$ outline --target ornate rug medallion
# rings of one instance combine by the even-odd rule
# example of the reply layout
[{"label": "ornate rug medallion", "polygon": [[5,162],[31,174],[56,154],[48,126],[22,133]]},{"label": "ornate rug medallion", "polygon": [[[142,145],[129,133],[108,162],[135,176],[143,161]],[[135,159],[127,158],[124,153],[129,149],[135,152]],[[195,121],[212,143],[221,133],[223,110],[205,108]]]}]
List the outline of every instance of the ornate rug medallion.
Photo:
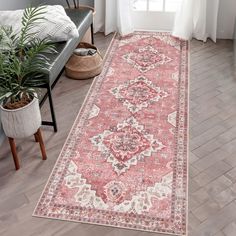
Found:
[{"label": "ornate rug medallion", "polygon": [[159,50],[149,45],[148,46],[142,47],[135,50],[123,56],[124,59],[130,64],[136,68],[141,72],[146,72],[150,70],[155,69],[156,67],[161,65],[166,64],[172,60],[171,58],[167,56]]},{"label": "ornate rug medallion", "polygon": [[187,160],[188,82],[188,43],[175,38],[166,33],[137,32],[129,36],[122,38],[117,36],[113,41],[109,50],[102,74],[95,79],[82,108],[75,122],[47,184],[34,212],[34,216],[56,219],[112,226],[146,231],[180,235],[186,235],[187,187]]},{"label": "ornate rug medallion", "polygon": [[137,165],[138,161],[146,157],[150,157],[153,153],[164,148],[163,144],[157,140],[155,140],[153,135],[144,130],[144,126],[139,124],[133,116],[109,130],[105,130],[103,133],[98,135],[91,138],[92,143],[97,146],[99,151],[107,158],[107,162],[111,163],[113,167],[115,172],[119,175],[126,171],[130,168],[131,165]]},{"label": "ornate rug medallion", "polygon": [[126,106],[130,112],[134,113],[139,111],[143,108],[147,108],[151,103],[156,102],[168,96],[167,92],[163,91],[160,87],[156,87],[153,83],[143,76],[139,76],[133,80],[130,80],[123,84],[117,87],[112,89],[110,92],[120,101]]}]

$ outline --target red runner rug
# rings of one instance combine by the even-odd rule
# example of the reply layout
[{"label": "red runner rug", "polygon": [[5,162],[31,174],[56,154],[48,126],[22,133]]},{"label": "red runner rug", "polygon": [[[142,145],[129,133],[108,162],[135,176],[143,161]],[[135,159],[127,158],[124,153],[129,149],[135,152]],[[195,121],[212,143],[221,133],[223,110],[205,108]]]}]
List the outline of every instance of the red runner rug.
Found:
[{"label": "red runner rug", "polygon": [[82,108],[75,122],[47,184],[35,210],[34,216],[103,225],[179,235],[186,235],[187,187],[187,171],[188,95],[188,43],[175,38],[167,33],[137,32],[124,38],[116,37],[111,44],[102,74],[95,79]]}]

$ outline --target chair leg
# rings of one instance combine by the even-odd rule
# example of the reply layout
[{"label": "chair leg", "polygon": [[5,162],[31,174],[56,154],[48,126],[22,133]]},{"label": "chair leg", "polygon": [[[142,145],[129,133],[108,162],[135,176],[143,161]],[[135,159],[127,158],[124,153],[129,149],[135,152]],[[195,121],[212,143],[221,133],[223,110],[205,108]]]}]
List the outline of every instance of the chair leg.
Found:
[{"label": "chair leg", "polygon": [[47,159],[46,151],[42,136],[41,131],[39,128],[37,132],[35,135],[37,137],[40,147],[42,155],[42,159],[45,160]]},{"label": "chair leg", "polygon": [[12,154],[15,166],[15,169],[18,170],[20,169],[20,166],[18,157],[16,148],[15,141],[13,138],[8,138],[11,149]]},{"label": "chair leg", "polygon": [[94,33],[93,24],[91,24],[91,41],[93,45],[94,43]]},{"label": "chair leg", "polygon": [[48,85],[47,87],[48,93],[49,102],[51,114],[54,130],[54,132],[57,132],[57,125],[55,113],[53,103],[51,91],[51,88],[49,84]]}]

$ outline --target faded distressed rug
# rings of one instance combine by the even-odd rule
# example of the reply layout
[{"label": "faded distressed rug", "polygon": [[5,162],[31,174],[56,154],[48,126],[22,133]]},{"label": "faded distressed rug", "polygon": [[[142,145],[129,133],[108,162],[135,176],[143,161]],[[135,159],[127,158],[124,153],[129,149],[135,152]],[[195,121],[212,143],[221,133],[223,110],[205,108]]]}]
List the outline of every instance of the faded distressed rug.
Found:
[{"label": "faded distressed rug", "polygon": [[95,79],[82,108],[75,122],[47,184],[34,212],[34,216],[117,227],[178,235],[186,235],[187,195],[188,97],[188,42],[172,37],[169,33],[137,32],[124,38],[116,36],[108,51],[102,74]]}]

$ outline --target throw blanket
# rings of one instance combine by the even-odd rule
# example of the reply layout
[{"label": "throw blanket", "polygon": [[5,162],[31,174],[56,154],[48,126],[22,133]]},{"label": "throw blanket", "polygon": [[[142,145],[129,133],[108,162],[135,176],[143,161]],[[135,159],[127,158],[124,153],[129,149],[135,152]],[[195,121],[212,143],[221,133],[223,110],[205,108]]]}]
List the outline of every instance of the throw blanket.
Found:
[{"label": "throw blanket", "polygon": [[[32,30],[35,34],[36,38],[43,39],[47,37],[53,42],[67,41],[69,39],[73,37],[78,37],[79,35],[78,31],[76,26],[67,15],[63,7],[59,5],[50,6],[46,6],[44,17],[45,19],[38,21],[35,25],[34,29]],[[5,26],[12,26],[14,34],[19,34],[22,26],[21,21],[23,14],[24,10],[17,10],[13,11],[0,11],[0,25]]]}]

